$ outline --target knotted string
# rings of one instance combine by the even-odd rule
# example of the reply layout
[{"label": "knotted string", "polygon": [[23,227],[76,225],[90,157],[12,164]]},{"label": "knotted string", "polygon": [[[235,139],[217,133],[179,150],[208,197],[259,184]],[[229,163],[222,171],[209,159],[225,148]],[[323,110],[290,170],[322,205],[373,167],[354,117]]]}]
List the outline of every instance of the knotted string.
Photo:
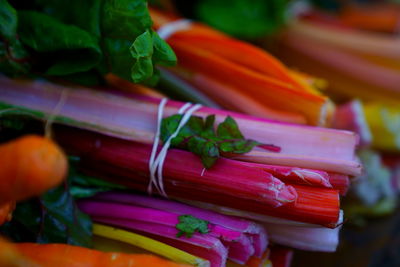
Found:
[{"label": "knotted string", "polygon": [[158,107],[157,120],[157,127],[150,158],[149,163],[150,179],[147,191],[150,194],[152,194],[152,186],[154,185],[159,193],[164,197],[168,197],[165,191],[163,181],[163,167],[172,139],[176,137],[179,133],[181,129],[188,121],[193,113],[203,106],[200,104],[195,104],[187,103],[178,110],[178,114],[183,114],[181,119],[176,130],[165,142],[157,156],[157,150],[160,140],[160,133],[162,120],[165,106],[167,102],[167,98],[163,98],[160,102]]}]

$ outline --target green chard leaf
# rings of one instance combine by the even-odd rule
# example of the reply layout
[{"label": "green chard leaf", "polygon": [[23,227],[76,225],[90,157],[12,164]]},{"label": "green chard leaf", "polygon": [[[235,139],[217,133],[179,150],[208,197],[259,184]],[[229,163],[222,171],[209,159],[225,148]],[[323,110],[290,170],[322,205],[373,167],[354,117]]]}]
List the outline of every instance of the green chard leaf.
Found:
[{"label": "green chard leaf", "polygon": [[131,75],[133,82],[139,82],[144,79],[145,80],[150,78],[153,74],[153,64],[152,60],[153,50],[153,43],[150,31],[146,31],[142,34],[135,40],[130,48],[131,55],[134,59],[134,64],[132,68]]},{"label": "green chard leaf", "polygon": [[191,215],[182,215],[178,217],[180,222],[176,225],[176,229],[180,230],[177,234],[177,237],[180,237],[184,235],[189,238],[192,237],[195,232],[197,232],[203,234],[207,234],[209,231],[209,222],[201,219],[199,219]]},{"label": "green chard leaf", "polygon": [[225,139],[242,139],[244,138],[238,127],[237,123],[236,122],[232,117],[229,116],[218,126],[217,131],[218,136]]},{"label": "green chard leaf", "polygon": [[[147,2],[143,0],[121,0],[117,1],[113,0],[103,0],[102,21],[102,37],[101,41],[103,44],[105,59],[102,65],[102,71],[106,70],[126,79],[131,79],[136,83],[144,83],[148,85],[154,85],[158,80],[159,74],[156,70],[156,64],[167,66],[176,65],[176,57],[173,51],[167,43],[159,37],[157,33],[151,30],[152,22],[147,7]],[[131,57],[126,57],[130,53]],[[129,74],[126,72],[130,70]]]},{"label": "green chard leaf", "polygon": [[34,11],[18,11],[19,23],[18,31],[23,43],[31,48],[41,56],[41,68],[44,68],[44,72],[49,75],[67,75],[87,71],[91,69],[99,63],[101,58],[101,51],[96,37],[76,26],[65,24],[54,18],[46,14]]},{"label": "green chard leaf", "polygon": [[0,71],[8,75],[15,75],[22,74],[28,72],[30,65],[27,61],[28,61],[28,53],[25,49],[20,41],[17,36],[18,19],[16,10],[5,0],[1,0],[0,5]]},{"label": "green chard leaf", "polygon": [[[246,153],[250,151],[256,146],[261,145],[259,142],[245,138],[240,131],[237,124],[233,118],[229,116],[221,123],[217,126],[217,133],[214,128],[215,119],[215,115],[208,115],[205,120],[203,118],[196,116],[191,116],[187,123],[183,126],[176,137],[171,140],[171,146],[187,150],[195,154],[200,157],[204,167],[208,169],[212,167],[220,156],[228,157],[233,155]],[[176,114],[163,119],[161,126],[161,139],[164,143],[175,132],[183,115]]]},{"label": "green chard leaf", "polygon": [[177,58],[175,54],[169,45],[162,39],[160,37],[156,32],[152,31],[152,35],[153,43],[154,48],[153,61],[155,64],[159,64],[165,66],[173,66],[177,63]]},{"label": "green chard leaf", "polygon": [[75,198],[87,198],[93,196],[98,193],[103,192],[114,190],[122,189],[126,189],[126,187],[118,184],[113,183],[103,180],[82,174],[77,171],[77,166],[79,163],[79,158],[75,157],[69,157],[70,169],[70,173],[69,177],[71,185],[70,186],[70,191],[71,195]]},{"label": "green chard leaf", "polygon": [[92,243],[92,222],[89,216],[79,210],[69,190],[69,181],[66,181],[65,183],[56,188],[50,190],[44,194],[39,198],[35,198],[24,202],[18,203],[13,215],[13,219],[9,222],[0,227],[0,233],[7,236],[11,239],[18,242],[60,243],[64,243],[87,247],[91,247]]},{"label": "green chard leaf", "polygon": [[4,1],[0,1],[0,18],[2,22],[0,25],[0,32],[3,38],[5,38],[8,40],[15,38],[17,26],[17,16],[16,11],[6,0]]},{"label": "green chard leaf", "polygon": [[73,0],[69,1],[57,0],[34,0],[29,3],[17,5],[22,9],[16,10],[5,0],[0,2],[0,46],[0,71],[8,75],[26,74],[30,71],[36,75],[51,76],[61,76],[66,80],[85,85],[94,85],[104,82],[103,76],[108,73],[112,73],[122,78],[147,85],[155,85],[158,81],[160,74],[155,65],[170,66],[176,64],[176,57],[170,46],[151,29],[152,23],[146,0]]}]

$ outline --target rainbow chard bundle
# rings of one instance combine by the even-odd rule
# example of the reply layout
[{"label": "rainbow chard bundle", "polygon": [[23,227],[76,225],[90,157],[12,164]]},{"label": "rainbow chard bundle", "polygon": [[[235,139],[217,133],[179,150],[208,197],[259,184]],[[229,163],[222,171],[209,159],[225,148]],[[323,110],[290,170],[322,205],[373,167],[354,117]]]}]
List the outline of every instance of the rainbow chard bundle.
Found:
[{"label": "rainbow chard bundle", "polygon": [[[57,85],[42,81],[11,80],[2,76],[0,90],[0,103],[3,114],[10,116],[22,114],[53,123],[54,138],[72,155],[79,156],[81,171],[143,192],[150,192],[189,203],[196,206],[255,220],[264,225],[273,242],[302,249],[325,251],[335,251],[338,241],[338,233],[341,223],[340,196],[346,192],[349,186],[349,178],[361,174],[361,164],[355,159],[355,149],[359,139],[356,134],[346,131],[279,123],[251,116],[205,107],[192,106],[179,102],[134,95],[124,96],[102,91]],[[140,228],[137,219],[104,214],[101,206],[93,216],[101,218],[100,222],[120,225],[119,221],[136,220],[130,226]],[[154,159],[163,163],[152,169],[152,153],[162,151],[168,141],[172,145],[163,159]],[[242,263],[252,254],[249,249],[246,256],[239,254]],[[155,135],[161,137],[160,145],[154,147]],[[190,109],[193,114],[182,113],[182,106]],[[185,116],[189,119],[186,124],[178,126]],[[167,223],[150,230],[173,226]],[[82,202],[83,207],[98,203]],[[146,218],[140,225],[150,225]],[[110,198],[109,205],[119,201]],[[220,234],[212,232],[213,239]],[[254,250],[259,246],[252,242]],[[240,241],[237,246],[244,245]]]},{"label": "rainbow chard bundle", "polygon": [[83,200],[79,204],[80,208],[91,216],[94,221],[120,227],[151,236],[173,246],[210,261],[211,266],[224,266],[228,257],[231,261],[241,264],[245,264],[253,257],[261,259],[266,251],[268,243],[266,232],[262,226],[245,220],[227,216],[182,204],[169,200],[165,200],[128,193],[108,192],[99,194],[92,198]]},{"label": "rainbow chard bundle", "polygon": [[[177,56],[179,64],[175,67],[162,70],[162,84],[167,84],[169,88],[175,88],[175,92],[182,95],[182,91],[188,90],[192,94],[192,98],[198,94],[211,100],[224,108],[255,116],[288,122],[313,125],[329,125],[334,108],[333,103],[319,91],[314,78],[291,70],[276,58],[265,51],[255,46],[228,36],[203,24],[186,20],[172,14],[150,9],[150,13],[154,22],[153,26],[173,49]],[[197,97],[198,102],[204,98]]]}]

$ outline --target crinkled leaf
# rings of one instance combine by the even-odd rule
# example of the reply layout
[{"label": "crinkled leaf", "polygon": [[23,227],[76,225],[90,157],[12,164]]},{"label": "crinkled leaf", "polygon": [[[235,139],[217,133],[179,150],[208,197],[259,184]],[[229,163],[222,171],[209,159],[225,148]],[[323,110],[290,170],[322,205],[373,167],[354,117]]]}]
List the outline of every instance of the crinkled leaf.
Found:
[{"label": "crinkled leaf", "polygon": [[[219,124],[216,134],[214,127],[215,119],[215,115],[208,115],[205,120],[203,118],[196,116],[191,116],[187,123],[183,126],[176,137],[171,140],[171,146],[187,150],[195,154],[200,157],[204,167],[208,169],[212,167],[221,155],[228,156],[230,155],[246,153],[256,146],[261,144],[255,141],[244,139],[234,119],[228,116],[223,122]],[[183,116],[183,115],[176,114],[163,119],[161,126],[161,140],[164,142],[175,132]]]},{"label": "crinkled leaf", "polygon": [[215,138],[215,132],[214,128],[215,120],[215,115],[210,115],[206,117],[205,123],[203,129],[202,133],[201,131],[201,136],[205,138]]},{"label": "crinkled leaf", "polygon": [[159,64],[165,66],[172,66],[176,64],[177,59],[175,54],[172,49],[164,40],[160,38],[158,34],[153,31],[152,35],[154,50],[153,60],[155,64]]},{"label": "crinkled leaf", "polygon": [[18,32],[23,43],[39,53],[41,58],[40,62],[40,66],[47,75],[65,75],[87,71],[91,69],[99,63],[102,55],[98,42],[96,37],[76,26],[65,24],[46,14],[34,11],[18,11],[19,23]]},{"label": "crinkled leaf", "polygon": [[[79,0],[67,0],[69,1],[61,0],[35,0],[36,5],[45,13],[66,24],[71,24],[77,26],[82,29],[92,34],[97,37],[101,37],[101,27],[100,23],[102,15],[101,13],[102,7],[102,1],[96,0],[87,0],[83,1]],[[75,12],[71,12],[72,9]]]},{"label": "crinkled leaf", "polygon": [[[24,9],[18,10],[18,18],[14,9],[5,1],[0,1],[0,12],[1,30],[5,30],[1,35],[11,36],[7,43],[0,41],[0,71],[8,75],[14,75],[28,72],[31,68],[35,74],[63,76],[64,79],[88,85],[101,82],[98,77],[110,72],[124,79],[153,86],[157,83],[160,75],[156,68],[156,64],[170,66],[176,64],[176,58],[171,48],[151,29],[152,23],[145,0],[72,0],[68,1],[58,0],[37,0],[18,5]],[[22,44],[18,40],[17,35],[13,33],[19,19],[18,34],[21,36]],[[31,57],[27,58],[24,46],[32,49]],[[27,62],[35,63],[32,67]],[[93,75],[94,71],[101,75]],[[135,48],[132,53],[131,47]]]},{"label": "crinkled leaf", "polygon": [[132,41],[120,39],[104,38],[102,40],[102,46],[104,51],[104,55],[103,60],[97,67],[100,73],[105,74],[111,72],[127,80],[131,80],[131,69],[134,64],[133,58],[131,57],[130,50],[130,46],[132,45]]},{"label": "crinkled leaf", "polygon": [[241,139],[239,140],[234,140],[223,142],[219,144],[219,148],[221,151],[221,153],[228,153],[241,154],[249,152],[256,146],[260,145],[260,143],[256,141],[252,140]]},{"label": "crinkled leaf", "polygon": [[143,0],[103,0],[102,17],[101,26],[103,35],[109,38],[130,40],[132,42],[138,36],[152,27],[152,22],[147,7],[147,1]]},{"label": "crinkled leaf", "polygon": [[145,32],[137,37],[130,48],[130,51],[133,58],[137,60],[141,58],[148,58],[152,56],[153,52],[153,48],[152,44],[153,40],[150,32],[149,31],[145,31]]},{"label": "crinkled leaf", "polygon": [[197,155],[201,158],[203,165],[207,168],[211,168],[219,157],[219,153],[218,146],[215,141],[209,140],[206,139],[198,136],[194,136],[188,140],[188,150]]},{"label": "crinkled leaf", "polygon": [[[128,0],[104,0],[102,22],[103,38],[112,39],[121,44],[128,40],[132,57],[127,61],[127,54],[124,53],[125,58],[119,55],[118,60],[107,61],[108,70],[119,76],[127,79],[131,79],[136,83],[144,83],[148,85],[155,85],[159,77],[159,73],[155,70],[155,65],[158,64],[166,66],[170,66],[176,64],[176,57],[172,50],[166,42],[159,38],[158,34],[151,30],[152,21],[147,9],[147,2],[143,0],[138,0],[134,1]],[[125,51],[124,47],[118,47],[107,45],[103,54],[108,55],[110,59],[117,51]],[[131,71],[129,77],[126,73],[126,70]]]},{"label": "crinkled leaf", "polygon": [[243,136],[239,129],[237,124],[233,118],[229,116],[221,123],[220,123],[217,129],[217,132],[218,136],[224,139],[243,139]]},{"label": "crinkled leaf", "polygon": [[143,80],[150,78],[153,74],[153,64],[152,60],[153,50],[153,40],[150,32],[146,30],[143,34],[139,35],[133,43],[130,48],[130,52],[133,59],[134,64],[132,68],[131,75],[133,82],[140,82]]},{"label": "crinkled leaf", "polygon": [[[150,77],[140,82],[142,84],[149,87],[155,87],[158,83],[160,79],[161,75],[159,69],[155,68],[153,70],[153,75]],[[153,61],[153,66],[155,65]]]},{"label": "crinkled leaf", "polygon": [[179,218],[179,222],[176,226],[176,227],[179,231],[176,237],[180,237],[184,235],[189,238],[192,237],[195,232],[197,232],[203,234],[207,234],[209,231],[209,227],[208,229],[209,222],[201,219],[199,219],[191,215],[182,215],[177,218]]},{"label": "crinkled leaf", "polygon": [[218,146],[215,142],[211,141],[205,142],[202,148],[203,150],[201,155],[201,159],[204,167],[208,169],[212,167],[216,162],[220,155],[219,153]]},{"label": "crinkled leaf", "polygon": [[151,58],[139,58],[134,64],[131,70],[131,77],[133,82],[135,83],[139,83],[143,81],[144,80],[150,79],[153,74],[153,64]]},{"label": "crinkled leaf", "polygon": [[[178,114],[174,114],[176,115],[173,115],[163,119],[160,131],[160,136],[162,141],[165,143],[170,136],[175,132],[178,127],[180,121],[182,117],[182,115]],[[177,147],[183,142],[184,138],[182,134],[181,134],[171,140],[171,146],[176,147]]]}]

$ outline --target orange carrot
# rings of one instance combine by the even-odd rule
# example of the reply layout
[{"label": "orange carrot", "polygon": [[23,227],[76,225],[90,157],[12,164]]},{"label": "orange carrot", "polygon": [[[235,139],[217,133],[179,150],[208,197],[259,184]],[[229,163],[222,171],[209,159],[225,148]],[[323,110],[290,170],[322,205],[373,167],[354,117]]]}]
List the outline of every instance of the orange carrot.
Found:
[{"label": "orange carrot", "polygon": [[0,225],[1,225],[6,222],[11,220],[12,216],[12,213],[14,209],[16,204],[15,201],[10,201],[0,205]]},{"label": "orange carrot", "polygon": [[19,201],[30,197],[39,195],[51,188],[60,184],[66,175],[67,169],[67,160],[65,155],[59,147],[49,139],[43,137],[32,135],[25,136],[0,145],[0,160],[1,164],[0,173],[0,205],[10,201]]},{"label": "orange carrot", "polygon": [[155,267],[159,266],[168,267],[180,267],[189,266],[171,262],[153,255],[139,254],[129,254],[113,252],[103,252],[81,247],[62,244],[46,244],[24,243],[17,244],[12,244],[21,255],[38,263],[42,267],[79,267],[83,266],[88,267],[117,267],[121,266],[140,267],[148,266]]},{"label": "orange carrot", "polygon": [[13,244],[7,241],[0,236],[0,266],[5,267],[40,267],[40,265],[33,262],[32,260],[28,259],[19,253]]}]

